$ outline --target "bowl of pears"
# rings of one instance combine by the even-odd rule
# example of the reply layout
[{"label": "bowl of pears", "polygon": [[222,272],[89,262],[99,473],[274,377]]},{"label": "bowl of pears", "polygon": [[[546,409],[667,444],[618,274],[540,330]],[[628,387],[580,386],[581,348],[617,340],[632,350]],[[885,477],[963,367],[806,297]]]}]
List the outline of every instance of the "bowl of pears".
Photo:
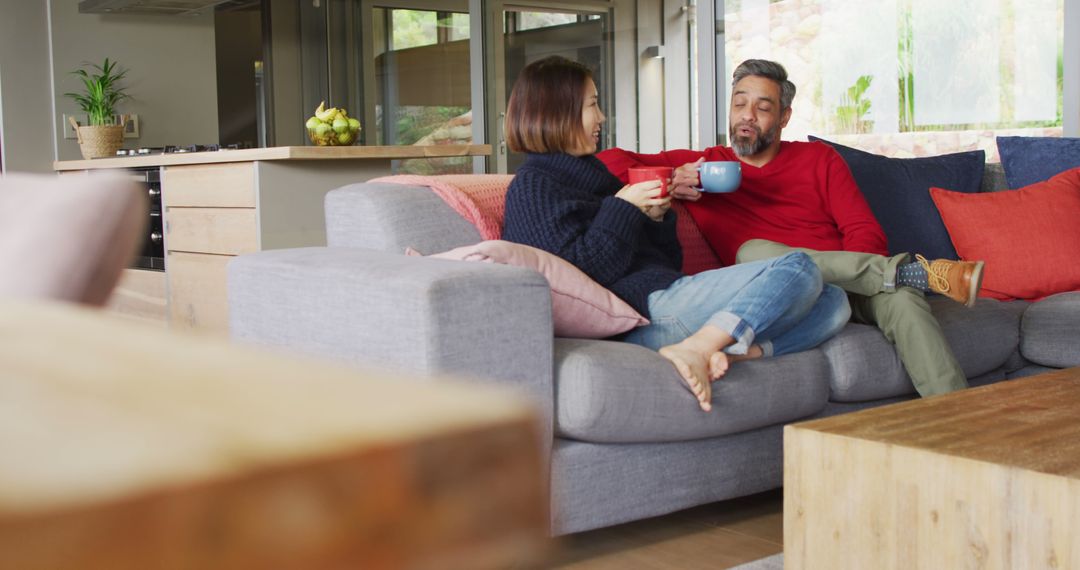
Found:
[{"label": "bowl of pears", "polygon": [[360,121],[354,118],[348,117],[347,112],[344,108],[325,107],[325,102],[321,102],[315,111],[313,116],[308,119],[305,124],[309,138],[313,144],[320,146],[346,146],[354,144],[358,138],[361,128]]}]

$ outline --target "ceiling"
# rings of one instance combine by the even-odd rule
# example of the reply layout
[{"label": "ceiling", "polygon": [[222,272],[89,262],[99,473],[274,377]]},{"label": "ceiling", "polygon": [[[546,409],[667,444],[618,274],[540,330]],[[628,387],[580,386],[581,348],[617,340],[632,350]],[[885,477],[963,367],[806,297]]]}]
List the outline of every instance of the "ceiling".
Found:
[{"label": "ceiling", "polygon": [[79,13],[118,14],[148,14],[171,15],[197,15],[213,9],[224,10],[232,10],[259,7],[261,0],[81,0],[79,4]]}]

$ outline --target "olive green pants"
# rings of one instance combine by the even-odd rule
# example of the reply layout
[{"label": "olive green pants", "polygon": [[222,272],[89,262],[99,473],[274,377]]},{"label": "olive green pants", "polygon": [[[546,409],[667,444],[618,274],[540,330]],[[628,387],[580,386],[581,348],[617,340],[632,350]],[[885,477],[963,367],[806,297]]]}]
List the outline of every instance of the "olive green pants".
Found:
[{"label": "olive green pants", "polygon": [[737,254],[737,263],[776,257],[792,251],[801,251],[809,254],[822,273],[824,282],[839,286],[849,293],[853,320],[860,323],[876,325],[896,348],[900,358],[920,395],[925,396],[949,392],[967,387],[966,377],[948,346],[941,329],[921,291],[907,287],[896,288],[895,279],[897,266],[908,261],[908,254],[889,257],[858,252],[834,251],[818,251],[802,248],[794,248],[772,241],[756,239],[743,243]]}]

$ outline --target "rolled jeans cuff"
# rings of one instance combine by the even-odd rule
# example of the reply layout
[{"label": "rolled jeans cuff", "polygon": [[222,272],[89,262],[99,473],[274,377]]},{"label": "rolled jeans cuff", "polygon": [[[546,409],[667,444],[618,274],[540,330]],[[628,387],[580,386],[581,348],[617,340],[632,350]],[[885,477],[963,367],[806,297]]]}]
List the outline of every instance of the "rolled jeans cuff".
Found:
[{"label": "rolled jeans cuff", "polygon": [[731,354],[742,355],[746,354],[753,343],[755,336],[753,329],[741,318],[734,314],[726,311],[722,311],[714,314],[706,323],[728,333],[735,341],[735,343],[725,348],[724,352]]}]

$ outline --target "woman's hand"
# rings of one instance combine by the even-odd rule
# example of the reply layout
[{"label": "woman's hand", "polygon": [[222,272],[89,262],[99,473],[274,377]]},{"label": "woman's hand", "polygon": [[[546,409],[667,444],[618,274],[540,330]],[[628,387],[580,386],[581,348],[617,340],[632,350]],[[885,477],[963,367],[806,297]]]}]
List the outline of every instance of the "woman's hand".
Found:
[{"label": "woman's hand", "polygon": [[671,201],[671,196],[661,198],[665,201],[661,204],[647,207],[644,213],[651,219],[656,222],[662,222],[666,213],[670,209]]},{"label": "woman's hand", "polygon": [[696,161],[691,163],[687,163],[674,169],[670,192],[673,197],[680,199],[690,201],[696,201],[701,198],[701,193],[698,189],[700,181],[697,168],[706,160],[701,158]]},{"label": "woman's hand", "polygon": [[[645,214],[653,217],[649,212],[652,208],[664,205],[665,209],[670,206],[670,197],[660,198],[661,188],[661,180],[651,180],[625,186],[616,193],[614,197],[622,199],[632,204]],[[663,212],[659,215],[663,218]]]}]

